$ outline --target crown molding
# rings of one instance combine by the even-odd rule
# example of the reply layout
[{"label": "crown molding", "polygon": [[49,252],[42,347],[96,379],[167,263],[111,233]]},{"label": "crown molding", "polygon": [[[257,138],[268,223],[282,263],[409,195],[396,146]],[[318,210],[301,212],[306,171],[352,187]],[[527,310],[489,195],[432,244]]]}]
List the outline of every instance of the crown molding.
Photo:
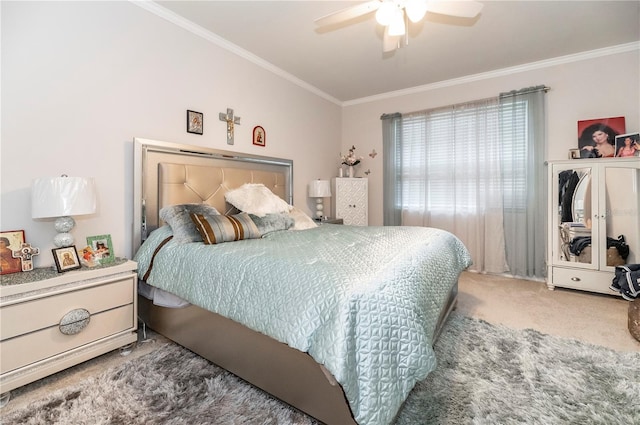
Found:
[{"label": "crown molding", "polygon": [[409,88],[342,102],[342,106],[349,106],[409,95],[462,84],[484,80],[539,69],[616,54],[640,50],[640,41],[620,45],[593,50],[559,57],[517,66],[472,75]]},{"label": "crown molding", "polygon": [[261,67],[290,82],[318,96],[339,106],[342,106],[342,102],[314,86],[313,86],[263,59],[234,44],[210,31],[175,13],[163,7],[151,0],[128,0],[133,4],[142,8],[186,30]]},{"label": "crown molding", "polygon": [[341,107],[350,106],[403,96],[415,94],[447,87],[473,82],[544,68],[636,50],[640,50],[640,41],[573,54],[531,63],[462,77],[380,94],[346,101],[341,101],[291,74],[204,28],[163,7],[151,0],[128,0],[132,3],[198,36],[251,62],[320,97]]}]

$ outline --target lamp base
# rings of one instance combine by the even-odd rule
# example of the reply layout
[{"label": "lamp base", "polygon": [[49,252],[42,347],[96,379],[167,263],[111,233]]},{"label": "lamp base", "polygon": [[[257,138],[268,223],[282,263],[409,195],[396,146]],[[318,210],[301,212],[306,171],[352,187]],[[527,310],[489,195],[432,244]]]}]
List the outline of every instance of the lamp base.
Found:
[{"label": "lamp base", "polygon": [[317,198],[316,201],[317,202],[316,207],[316,216],[317,220],[321,220],[322,219],[324,215],[323,210],[324,209],[323,200],[322,198]]},{"label": "lamp base", "polygon": [[71,246],[74,244],[74,239],[70,232],[75,225],[75,222],[73,218],[68,216],[57,218],[54,224],[54,228],[58,233],[54,238],[54,245],[59,248]]},{"label": "lamp base", "polygon": [[73,245],[74,244],[74,240],[73,236],[69,233],[64,232],[62,233],[58,233],[54,238],[54,244],[57,248],[68,247]]}]

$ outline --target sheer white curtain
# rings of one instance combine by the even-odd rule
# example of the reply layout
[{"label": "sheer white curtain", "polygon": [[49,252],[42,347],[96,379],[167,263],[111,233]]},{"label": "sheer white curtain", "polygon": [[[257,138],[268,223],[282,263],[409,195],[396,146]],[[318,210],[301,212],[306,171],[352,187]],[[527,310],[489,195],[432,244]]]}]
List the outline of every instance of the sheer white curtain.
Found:
[{"label": "sheer white curtain", "polygon": [[502,94],[498,97],[403,115],[397,114],[383,115],[384,176],[384,225],[411,225],[435,227],[447,230],[459,237],[469,249],[474,261],[471,270],[490,273],[508,273],[523,277],[544,277],[544,222],[546,214],[544,166],[544,108],[539,101],[546,88],[540,87]]}]

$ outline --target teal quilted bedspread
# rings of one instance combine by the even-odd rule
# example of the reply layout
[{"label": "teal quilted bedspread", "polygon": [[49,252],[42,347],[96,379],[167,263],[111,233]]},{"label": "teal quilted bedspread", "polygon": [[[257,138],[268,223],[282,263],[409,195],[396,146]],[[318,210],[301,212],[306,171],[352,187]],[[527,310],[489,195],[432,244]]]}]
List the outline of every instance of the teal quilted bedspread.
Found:
[{"label": "teal quilted bedspread", "polygon": [[[424,379],[437,363],[431,343],[438,318],[450,290],[457,280],[460,272],[471,264],[470,256],[462,243],[450,233],[432,228],[412,227],[359,227],[328,224],[304,231],[282,231],[271,233],[262,239],[246,240],[215,245],[167,243],[156,255],[147,283],[175,294],[194,304],[232,319],[310,355],[329,370],[342,386],[355,418],[362,425],[389,424],[417,381]],[[169,227],[164,227],[153,232],[135,256],[140,278],[145,275],[156,246],[172,233]]]}]

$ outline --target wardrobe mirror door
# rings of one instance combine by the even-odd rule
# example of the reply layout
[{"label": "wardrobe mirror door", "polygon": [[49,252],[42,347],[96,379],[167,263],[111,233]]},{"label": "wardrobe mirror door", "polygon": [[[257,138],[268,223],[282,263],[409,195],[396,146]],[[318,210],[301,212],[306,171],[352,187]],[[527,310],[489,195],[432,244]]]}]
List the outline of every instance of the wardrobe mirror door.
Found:
[{"label": "wardrobe mirror door", "polygon": [[605,167],[605,182],[604,199],[601,198],[605,206],[604,214],[605,230],[600,242],[603,254],[600,262],[609,267],[625,264],[635,264],[640,262],[640,233],[639,198],[638,193],[640,182],[640,169],[634,168],[612,165]]}]

